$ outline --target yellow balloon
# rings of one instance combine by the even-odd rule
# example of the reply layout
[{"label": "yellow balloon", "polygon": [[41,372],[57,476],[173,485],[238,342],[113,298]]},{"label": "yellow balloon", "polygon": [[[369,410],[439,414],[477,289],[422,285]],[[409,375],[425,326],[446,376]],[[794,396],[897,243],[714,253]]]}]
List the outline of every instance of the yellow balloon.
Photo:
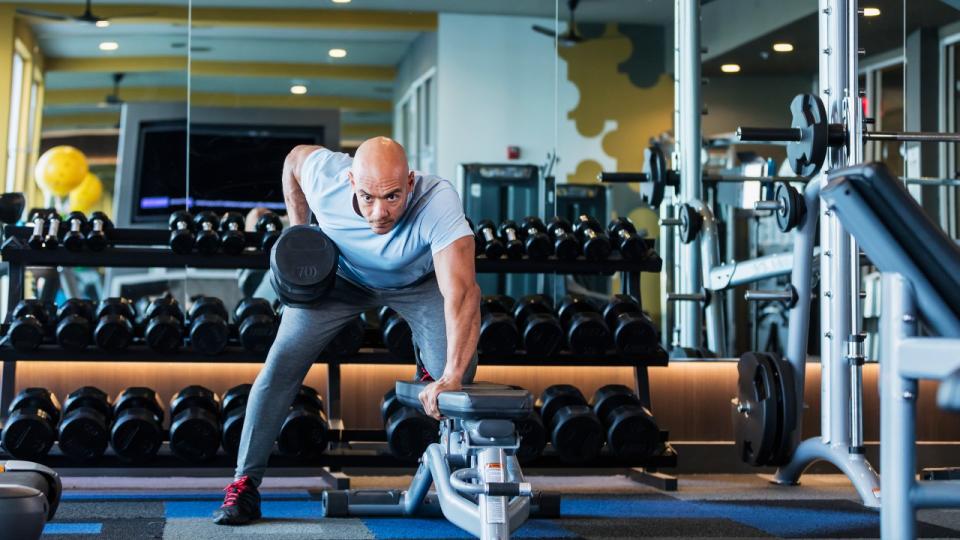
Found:
[{"label": "yellow balloon", "polygon": [[79,211],[88,214],[101,198],[103,190],[102,182],[97,175],[88,172],[82,182],[73,190],[69,194],[69,206],[72,211]]},{"label": "yellow balloon", "polygon": [[41,189],[59,197],[65,196],[78,186],[84,179],[89,171],[85,155],[79,150],[71,146],[63,145],[53,147],[42,154],[35,167],[35,180]]}]

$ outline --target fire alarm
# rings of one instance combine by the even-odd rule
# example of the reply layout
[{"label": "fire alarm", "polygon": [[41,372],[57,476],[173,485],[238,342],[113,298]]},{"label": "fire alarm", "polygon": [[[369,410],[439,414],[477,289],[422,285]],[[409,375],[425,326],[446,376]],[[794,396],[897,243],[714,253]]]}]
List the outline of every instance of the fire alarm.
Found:
[{"label": "fire alarm", "polygon": [[520,158],[520,146],[507,146],[507,158],[511,160],[515,160]]}]

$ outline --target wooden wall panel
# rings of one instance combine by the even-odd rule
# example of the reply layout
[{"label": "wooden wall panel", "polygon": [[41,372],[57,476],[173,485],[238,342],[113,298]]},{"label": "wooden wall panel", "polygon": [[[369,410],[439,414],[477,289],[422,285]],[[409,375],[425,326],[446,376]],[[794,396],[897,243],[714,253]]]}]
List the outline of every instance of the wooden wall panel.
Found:
[{"label": "wooden wall panel", "polygon": [[[114,396],[126,386],[143,385],[156,389],[165,401],[186,384],[202,384],[221,393],[232,385],[253,381],[260,368],[258,364],[44,362],[20,362],[18,366],[17,387],[42,386],[49,388],[61,397],[78,386],[88,384],[97,385]],[[729,401],[736,393],[737,364],[730,362],[677,362],[666,368],[650,368],[651,394],[655,415],[663,428],[670,430],[672,441],[730,441],[732,437]],[[342,414],[346,427],[380,428],[379,401],[395,380],[412,376],[412,367],[389,365],[344,365],[341,369]],[[477,379],[520,385],[538,394],[550,384],[565,383],[577,385],[588,398],[599,386],[612,383],[634,385],[633,368],[611,367],[514,367],[480,366]],[[920,440],[960,440],[960,415],[945,413],[935,406],[936,383],[924,381],[921,385],[917,430]],[[865,367],[864,385],[865,439],[873,441],[878,439],[879,407],[877,392],[878,365],[872,364]],[[816,436],[820,432],[819,381],[820,364],[810,364],[807,368],[806,408],[804,416],[804,437]],[[310,370],[305,383],[316,388],[326,397],[326,365],[317,365]]]}]

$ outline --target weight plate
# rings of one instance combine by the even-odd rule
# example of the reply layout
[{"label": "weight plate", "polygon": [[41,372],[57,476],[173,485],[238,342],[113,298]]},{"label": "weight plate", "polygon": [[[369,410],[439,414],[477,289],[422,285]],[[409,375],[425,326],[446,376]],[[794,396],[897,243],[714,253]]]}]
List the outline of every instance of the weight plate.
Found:
[{"label": "weight plate", "polygon": [[657,208],[663,202],[667,181],[668,171],[665,157],[659,146],[653,145],[644,150],[644,164],[643,171],[647,176],[647,182],[639,182],[639,189],[642,202],[653,208]]},{"label": "weight plate", "polygon": [[829,125],[823,103],[815,94],[799,94],[793,100],[790,107],[792,118],[791,127],[801,130],[802,136],[800,141],[787,143],[787,154],[792,169],[797,175],[807,177],[811,176],[821,169],[825,159],[829,140]]},{"label": "weight plate", "polygon": [[777,401],[774,394],[775,380],[770,367],[759,358],[758,353],[746,352],[738,361],[738,399],[732,402],[732,412],[736,449],[741,461],[756,466],[764,465],[770,457],[775,441],[778,416]]},{"label": "weight plate", "polygon": [[774,195],[774,200],[780,204],[780,207],[775,214],[778,226],[781,231],[786,233],[795,228],[799,223],[805,212],[805,200],[798,190],[786,183],[781,182],[776,184]]},{"label": "weight plate", "polygon": [[698,235],[702,227],[702,215],[691,206],[687,204],[682,204],[678,210],[680,222],[679,231],[679,237],[682,243],[687,244],[691,243]]},{"label": "weight plate", "polygon": [[796,440],[792,437],[797,424],[798,413],[795,380],[793,374],[793,366],[786,360],[775,354],[767,353],[758,355],[771,367],[775,382],[775,397],[778,402],[778,425],[775,435],[776,441],[767,464],[773,466],[781,466],[786,464],[794,453]]}]

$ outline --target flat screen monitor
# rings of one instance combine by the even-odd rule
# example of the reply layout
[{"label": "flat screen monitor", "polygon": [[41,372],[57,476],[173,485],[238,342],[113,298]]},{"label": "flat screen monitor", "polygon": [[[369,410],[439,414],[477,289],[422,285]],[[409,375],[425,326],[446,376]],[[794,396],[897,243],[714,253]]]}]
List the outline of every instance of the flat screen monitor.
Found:
[{"label": "flat screen monitor", "polygon": [[170,213],[187,208],[192,212],[212,211],[220,215],[229,211],[244,213],[255,207],[262,206],[281,214],[285,213],[281,176],[284,159],[291,149],[300,144],[321,145],[337,150],[339,135],[339,112],[327,109],[247,109],[216,107],[195,107],[190,109],[189,132],[186,108],[181,104],[126,104],[122,114],[120,142],[114,204],[116,226],[165,227]]},{"label": "flat screen monitor", "polygon": [[209,210],[219,213],[230,211],[246,212],[255,207],[262,206],[279,213],[285,212],[281,181],[283,162],[288,152],[299,144],[323,144],[322,130],[307,130],[301,127],[192,124],[190,128],[189,163],[189,187],[187,178],[186,125],[181,121],[143,122],[140,127],[140,143],[137,157],[135,206],[132,210],[133,222],[167,219],[171,212],[189,207],[194,212]]}]

